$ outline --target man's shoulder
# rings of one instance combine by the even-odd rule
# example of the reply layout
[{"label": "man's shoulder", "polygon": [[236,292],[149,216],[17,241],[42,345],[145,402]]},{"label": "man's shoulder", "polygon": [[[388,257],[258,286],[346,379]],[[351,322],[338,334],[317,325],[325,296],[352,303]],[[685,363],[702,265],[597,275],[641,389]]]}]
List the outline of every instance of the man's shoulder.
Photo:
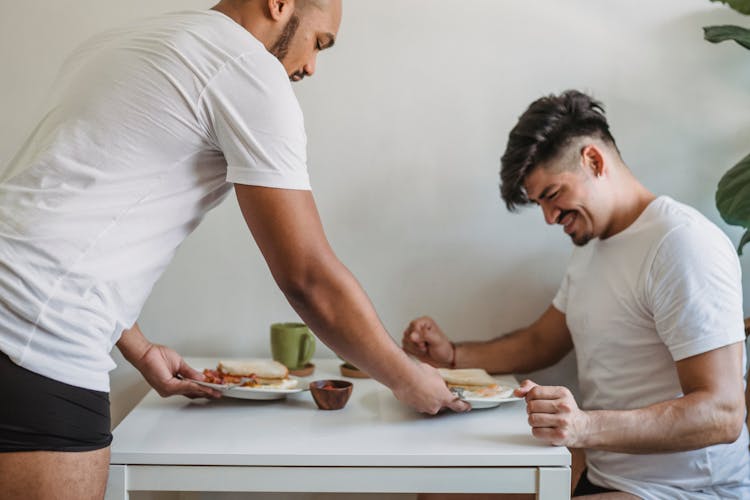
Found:
[{"label": "man's shoulder", "polygon": [[672,227],[681,225],[687,222],[695,223],[696,222],[702,223],[703,221],[710,222],[694,208],[684,203],[675,200],[668,196],[662,195],[653,200],[647,209],[650,216],[648,220],[666,227]]},{"label": "man's shoulder", "polygon": [[215,10],[183,10],[137,19],[125,25],[110,30],[94,37],[93,41],[125,48],[143,48],[166,47],[176,54],[189,57],[204,53],[212,59],[233,59],[243,55],[256,54],[262,57],[268,53],[262,43],[247,30],[225,15]]},{"label": "man's shoulder", "polygon": [[[726,234],[715,224],[693,207],[666,197],[659,197],[660,202],[653,219],[654,230],[653,241],[660,261],[677,259],[694,264],[701,262],[707,263],[727,259],[727,262],[738,260],[733,245]],[[707,255],[712,257],[708,260],[704,260]]]},{"label": "man's shoulder", "polygon": [[695,238],[709,238],[729,241],[726,236],[717,225],[696,209],[686,204],[677,201],[667,196],[659,196],[649,207],[649,213],[647,219],[644,223],[644,228],[655,232],[654,237],[659,241],[668,239]]}]

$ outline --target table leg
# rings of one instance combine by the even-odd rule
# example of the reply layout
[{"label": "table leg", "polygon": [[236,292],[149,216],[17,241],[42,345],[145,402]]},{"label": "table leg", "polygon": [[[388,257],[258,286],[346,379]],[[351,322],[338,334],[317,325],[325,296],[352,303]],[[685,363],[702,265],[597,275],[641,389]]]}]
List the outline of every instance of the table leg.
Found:
[{"label": "table leg", "polygon": [[128,481],[128,473],[126,465],[110,465],[108,481],[105,496],[105,500],[129,500]]},{"label": "table leg", "polygon": [[569,467],[540,467],[538,470],[538,481],[537,494],[536,498],[539,500],[570,500],[571,475],[571,471]]}]

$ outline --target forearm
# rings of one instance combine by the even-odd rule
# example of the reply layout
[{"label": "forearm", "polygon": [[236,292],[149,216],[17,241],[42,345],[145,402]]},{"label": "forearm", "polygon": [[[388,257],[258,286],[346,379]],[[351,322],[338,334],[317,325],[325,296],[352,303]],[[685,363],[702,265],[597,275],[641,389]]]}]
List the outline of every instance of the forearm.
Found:
[{"label": "forearm", "polygon": [[532,362],[523,354],[530,351],[524,347],[531,344],[531,333],[522,329],[510,333],[506,335],[489,341],[479,342],[455,342],[455,368],[482,368],[491,373],[514,373],[527,366]]},{"label": "forearm", "polygon": [[397,381],[408,379],[408,374],[414,370],[414,364],[392,339],[380,321],[372,304],[362,288],[346,267],[331,254],[326,260],[310,267],[309,276],[294,286],[280,285],[290,303],[304,321],[323,342],[346,359],[389,387],[393,387]]},{"label": "forearm", "polygon": [[456,344],[455,363],[457,367],[483,368],[491,373],[526,373],[550,366],[558,361],[573,348],[572,339],[568,330],[565,315],[551,304],[537,320],[527,327],[487,342],[468,342]]},{"label": "forearm", "polygon": [[677,399],[656,404],[645,408],[625,411],[587,411],[588,422],[580,447],[635,454],[672,452],[702,448],[714,444],[732,442],[737,439],[743,423],[742,404],[715,401],[709,393],[699,391]]},{"label": "forearm", "polygon": [[456,368],[482,368],[491,373],[527,373],[550,366],[559,360],[561,356],[546,352],[539,348],[541,341],[538,333],[528,328],[523,328],[489,341],[481,342],[465,342],[455,343],[455,362]]},{"label": "forearm", "polygon": [[131,329],[124,330],[116,345],[127,361],[137,367],[139,362],[152,345],[144,335],[136,322]]}]

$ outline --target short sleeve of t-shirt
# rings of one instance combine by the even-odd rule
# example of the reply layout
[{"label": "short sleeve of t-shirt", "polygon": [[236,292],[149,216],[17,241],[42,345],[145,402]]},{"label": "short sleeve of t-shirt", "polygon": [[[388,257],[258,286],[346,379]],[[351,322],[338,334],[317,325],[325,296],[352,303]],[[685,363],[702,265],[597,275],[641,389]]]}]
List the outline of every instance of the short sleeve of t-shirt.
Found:
[{"label": "short sleeve of t-shirt", "polygon": [[290,189],[310,190],[310,186],[306,163],[306,137],[302,113],[283,67],[272,55],[262,50],[257,50],[228,61],[208,83],[201,96],[202,111],[208,122],[209,133],[224,156],[227,163],[227,182]]},{"label": "short sleeve of t-shirt", "polygon": [[730,242],[717,228],[710,232],[700,230],[690,222],[676,227],[665,236],[656,252],[647,282],[647,300],[652,310],[657,331],[675,361],[706,352],[744,339],[741,289],[739,261]]},{"label": "short sleeve of t-shirt", "polygon": [[559,312],[565,313],[567,308],[568,292],[569,284],[569,280],[567,271],[553,300],[552,304]]}]

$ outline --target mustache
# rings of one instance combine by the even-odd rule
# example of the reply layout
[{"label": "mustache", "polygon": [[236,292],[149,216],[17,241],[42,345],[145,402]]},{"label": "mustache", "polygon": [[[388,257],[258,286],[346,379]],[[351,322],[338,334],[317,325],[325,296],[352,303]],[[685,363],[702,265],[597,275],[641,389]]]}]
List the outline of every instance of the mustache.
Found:
[{"label": "mustache", "polygon": [[556,224],[560,224],[560,223],[568,214],[576,212],[574,210],[570,210],[568,211],[562,211],[558,216],[555,221]]}]

